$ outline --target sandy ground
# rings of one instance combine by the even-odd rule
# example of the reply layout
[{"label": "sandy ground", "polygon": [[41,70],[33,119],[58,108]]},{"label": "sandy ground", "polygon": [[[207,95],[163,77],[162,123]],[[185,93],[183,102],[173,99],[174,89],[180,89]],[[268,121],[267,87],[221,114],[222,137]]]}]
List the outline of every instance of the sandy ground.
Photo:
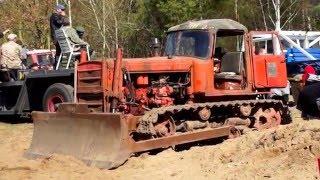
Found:
[{"label": "sandy ground", "polygon": [[250,132],[238,138],[227,140],[217,145],[205,146],[200,147],[196,146],[187,150],[176,152],[171,149],[165,150],[155,155],[143,154],[137,157],[132,157],[122,166],[114,170],[103,170],[92,167],[88,167],[78,160],[67,156],[56,155],[48,159],[28,160],[23,158],[23,154],[29,146],[31,140],[33,128],[31,124],[10,124],[0,123],[0,179],[114,179],[226,179],[319,179],[319,173],[317,163],[317,157],[320,156],[320,121],[302,121],[295,112],[294,123],[276,129],[272,129],[260,132]]}]

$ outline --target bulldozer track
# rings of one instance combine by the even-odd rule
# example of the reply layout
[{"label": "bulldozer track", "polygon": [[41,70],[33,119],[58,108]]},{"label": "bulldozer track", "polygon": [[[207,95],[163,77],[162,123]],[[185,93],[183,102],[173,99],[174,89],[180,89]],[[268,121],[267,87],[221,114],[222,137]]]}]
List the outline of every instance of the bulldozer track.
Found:
[{"label": "bulldozer track", "polygon": [[226,106],[230,106],[251,105],[270,103],[282,105],[282,101],[278,100],[268,99],[264,99],[260,100],[247,100],[227,101],[222,102],[202,103],[198,103],[181,105],[171,106],[167,107],[155,108],[150,111],[146,112],[140,119],[140,121],[156,123],[159,115],[162,115],[170,113],[176,113],[183,110],[197,110],[201,108],[207,107],[208,108]]},{"label": "bulldozer track", "polygon": [[[269,99],[259,99],[257,100],[241,100],[229,101],[217,102],[203,103],[199,103],[180,105],[170,106],[166,107],[156,108],[146,112],[139,120],[139,124],[137,130],[139,132],[146,134],[154,134],[151,127],[156,123],[164,116],[172,116],[185,111],[197,112],[204,108],[208,108],[208,109],[224,107],[231,108],[238,108],[241,106],[245,106],[250,105],[253,109],[259,107],[267,106],[272,108],[274,107],[283,114],[286,113],[286,108],[283,104],[281,100]],[[249,117],[253,117],[252,111],[250,114],[243,116]],[[237,115],[229,117],[237,117]]]}]

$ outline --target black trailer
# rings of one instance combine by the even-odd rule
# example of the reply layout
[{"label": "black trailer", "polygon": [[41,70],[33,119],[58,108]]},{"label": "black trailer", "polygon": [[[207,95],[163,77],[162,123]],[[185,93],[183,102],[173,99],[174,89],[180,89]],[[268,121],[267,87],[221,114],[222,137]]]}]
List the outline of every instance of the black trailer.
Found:
[{"label": "black trailer", "polygon": [[69,102],[73,101],[74,69],[61,69],[59,70],[43,70],[28,72],[25,76],[23,80],[14,81],[10,82],[4,82],[0,83],[0,116],[4,116],[13,115],[21,117],[28,117],[32,111],[55,111],[58,105],[63,102]]}]

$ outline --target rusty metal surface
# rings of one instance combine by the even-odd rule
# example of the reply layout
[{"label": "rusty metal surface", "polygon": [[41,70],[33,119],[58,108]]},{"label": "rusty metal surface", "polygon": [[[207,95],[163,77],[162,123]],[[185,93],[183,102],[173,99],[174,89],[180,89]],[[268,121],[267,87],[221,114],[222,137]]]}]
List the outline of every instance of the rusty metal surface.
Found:
[{"label": "rusty metal surface", "polygon": [[31,114],[34,122],[34,131],[31,145],[25,155],[25,156],[30,158],[43,157],[48,157],[54,154],[60,154],[71,155],[82,160],[89,165],[91,165],[103,168],[110,168],[119,166],[127,160],[131,153],[126,147],[126,143],[123,141],[122,134],[124,130],[122,128],[127,126],[123,126],[120,114],[100,113],[80,113],[71,108],[63,108],[63,104],[58,113],[35,112]]},{"label": "rusty metal surface", "polygon": [[242,30],[246,32],[247,32],[247,28],[243,25],[238,22],[235,21],[230,19],[207,19],[205,20],[193,21],[189,21],[169,28],[168,32],[183,30],[216,30],[214,31],[223,30]]},{"label": "rusty metal surface", "polygon": [[225,126],[223,127],[222,127],[211,129],[210,128],[201,130],[197,130],[197,131],[178,134],[166,137],[158,138],[147,140],[141,141],[134,143],[133,147],[133,151],[135,152],[146,151],[153,149],[162,148],[166,148],[175,145],[181,144],[198,141],[220,137],[227,136],[230,134],[230,126]]},{"label": "rusty metal surface", "polygon": [[[210,109],[214,107],[219,108],[219,107],[238,108],[240,109],[241,106],[251,105],[249,106],[253,107],[259,104],[262,105],[271,105],[275,107],[279,107],[280,109],[285,108],[280,100],[268,99],[260,99],[258,100],[247,100],[227,101],[217,102],[203,103],[199,103],[179,105],[164,107],[159,108],[155,108],[150,111],[148,111],[140,118],[138,126],[136,131],[143,134],[156,135],[156,133],[154,130],[154,124],[158,122],[159,117],[164,115],[167,116],[173,116],[181,112],[186,113],[186,111],[200,111],[204,108],[206,108]],[[277,119],[277,123],[280,124],[281,120],[281,116],[279,121],[279,116],[278,114]]]},{"label": "rusty metal surface", "polygon": [[267,129],[272,127],[276,127],[281,124],[281,116],[279,111],[277,111],[273,108],[271,108],[264,110],[260,109],[254,115],[257,120],[256,121],[254,125],[254,127],[260,130],[263,129]]},{"label": "rusty metal surface", "polygon": [[107,113],[91,113],[85,104],[70,104],[61,105],[56,113],[38,112],[33,112],[32,116],[34,123],[34,132],[31,145],[25,154],[26,158],[49,157],[54,154],[61,154],[74,156],[89,165],[108,169],[117,167],[124,163],[134,152],[146,151],[151,149],[164,148],[174,145],[225,136],[229,135],[230,131],[230,126],[226,126],[212,129],[208,128],[185,133],[179,133],[164,137],[138,141],[137,142],[132,139],[130,133],[135,130],[135,126],[138,121],[136,116]]},{"label": "rusty metal surface", "polygon": [[[153,109],[141,117],[116,113],[91,113],[86,104],[62,104],[56,113],[36,112],[31,113],[34,121],[34,132],[32,142],[30,147],[24,156],[31,158],[42,157],[49,157],[53,154],[61,154],[70,155],[80,159],[89,165],[108,169],[117,167],[124,163],[134,152],[147,151],[152,149],[165,148],[176,145],[231,135],[230,134],[231,130],[234,126],[229,124],[215,127],[207,127],[185,132],[168,132],[168,136],[145,139],[135,141],[130,134],[133,132],[137,132],[139,125],[145,123],[151,123],[158,120],[158,116],[167,113],[175,113],[179,110],[188,109],[192,110],[207,108],[214,106],[240,106],[245,103],[252,106],[258,103],[271,103],[276,104],[282,102],[275,100],[253,100],[249,101],[235,101],[208,103],[200,103],[158,108]],[[200,124],[205,122],[194,122],[196,127]]]}]

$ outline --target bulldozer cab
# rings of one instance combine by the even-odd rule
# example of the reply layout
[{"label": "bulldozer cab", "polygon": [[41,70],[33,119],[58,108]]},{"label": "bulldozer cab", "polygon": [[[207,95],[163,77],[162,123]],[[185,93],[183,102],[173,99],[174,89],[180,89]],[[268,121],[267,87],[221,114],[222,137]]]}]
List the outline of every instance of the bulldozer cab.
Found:
[{"label": "bulldozer cab", "polygon": [[[225,90],[242,90],[247,88],[247,79],[246,60],[247,62],[246,39],[247,29],[241,23],[226,19],[216,19],[212,20],[190,21],[170,28],[167,37],[165,53],[169,57],[178,56],[194,57],[198,59],[193,61],[194,69],[195,81],[204,82],[206,78],[208,82],[199,84],[200,85],[194,88],[197,92],[206,91],[204,92],[214,94],[221,93]],[[202,77],[200,72],[206,72],[206,77]]]},{"label": "bulldozer cab", "polygon": [[258,89],[263,89],[285,87],[287,82],[286,75],[286,68],[284,59],[284,55],[281,50],[279,40],[275,32],[248,32],[247,28],[235,21],[223,19],[216,19],[214,20],[190,21],[170,28],[167,35],[165,54],[170,59],[176,56],[188,57],[193,57],[194,81],[197,82],[193,90],[200,93],[204,91],[207,96],[215,96],[218,94],[222,95],[226,93],[233,94],[233,90],[240,90],[247,93],[251,93]]},{"label": "bulldozer cab", "polygon": [[[218,29],[214,31],[208,30],[193,29],[181,30],[168,33],[166,45],[166,56],[184,56],[195,57],[201,60],[206,60],[213,61],[213,78],[214,90],[218,91],[231,90],[244,90],[250,88],[248,85],[250,80],[255,88],[268,88],[285,87],[287,82],[286,79],[286,68],[284,59],[284,55],[282,52],[277,34],[274,32],[251,32],[248,34],[246,30],[241,28],[237,29]],[[249,78],[252,74],[253,78]]]}]

